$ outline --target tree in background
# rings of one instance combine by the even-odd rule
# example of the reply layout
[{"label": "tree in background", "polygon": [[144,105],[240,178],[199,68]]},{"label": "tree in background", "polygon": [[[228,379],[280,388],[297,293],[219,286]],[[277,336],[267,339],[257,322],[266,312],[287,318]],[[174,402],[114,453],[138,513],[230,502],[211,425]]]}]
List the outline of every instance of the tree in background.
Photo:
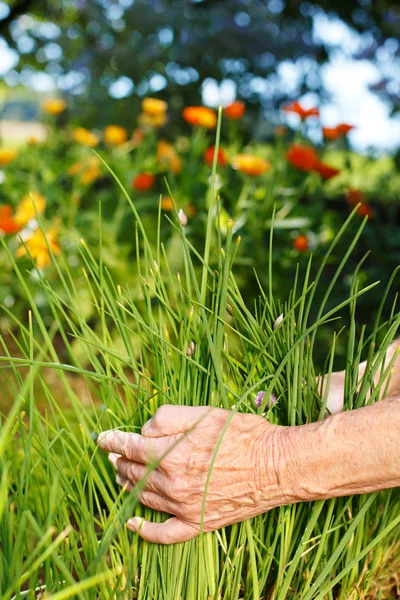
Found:
[{"label": "tree in background", "polygon": [[[317,2],[274,0],[263,1],[253,0],[172,0],[12,0],[7,3],[0,2],[0,53],[7,47],[15,52],[15,67],[3,76],[8,86],[38,87],[38,77],[51,77],[62,92],[70,97],[69,105],[74,113],[88,124],[102,125],[108,122],[126,122],[130,114],[136,114],[143,95],[156,95],[166,100],[178,112],[184,105],[201,103],[201,86],[206,82],[227,86],[256,110],[261,106],[266,113],[291,96],[295,97],[311,91],[324,96],[318,68],[338,49],[321,41],[314,35],[315,19],[324,12],[333,18],[339,18],[360,34],[358,48],[349,51],[354,58],[370,60],[380,67],[383,79],[374,89],[391,103],[394,111],[399,109],[400,78],[393,67],[393,61],[400,61],[400,8],[389,0],[377,3],[370,0],[321,0]],[[282,65],[296,73],[292,87],[287,85],[280,76]]]}]

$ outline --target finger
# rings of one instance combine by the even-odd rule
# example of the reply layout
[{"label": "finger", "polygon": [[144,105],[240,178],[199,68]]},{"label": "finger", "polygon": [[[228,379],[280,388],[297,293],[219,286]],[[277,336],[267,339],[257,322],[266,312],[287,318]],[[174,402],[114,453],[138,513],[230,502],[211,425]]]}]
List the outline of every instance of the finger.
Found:
[{"label": "finger", "polygon": [[139,499],[142,504],[157,511],[172,514],[176,508],[176,504],[157,493],[150,491],[143,491],[139,493]]},{"label": "finger", "polygon": [[172,544],[187,541],[199,535],[199,531],[196,527],[186,524],[174,516],[163,523],[154,523],[146,520],[140,517],[132,517],[127,523],[127,527],[132,531],[139,534],[145,540],[149,542],[163,544]]},{"label": "finger", "polygon": [[117,474],[116,479],[116,483],[123,488],[124,488],[125,491],[130,492],[134,489],[134,485],[128,480],[124,477],[118,473]]},{"label": "finger", "polygon": [[136,463],[116,454],[110,453],[108,459],[121,476],[128,480],[135,485],[141,480],[145,479],[144,489],[149,489],[153,491],[158,491],[156,482],[160,477],[159,473],[155,474],[145,466],[139,463]]},{"label": "finger", "polygon": [[214,411],[219,409],[212,407],[188,407],[172,405],[164,405],[159,408],[151,419],[142,426],[142,435],[146,437],[159,437],[173,435],[186,432],[197,425],[201,425],[202,421]]},{"label": "finger", "polygon": [[100,433],[97,442],[99,447],[107,451],[122,455],[130,460],[144,464],[159,460],[165,453],[167,449],[166,443],[156,440],[151,440],[135,433],[124,432],[117,430],[111,430]]}]

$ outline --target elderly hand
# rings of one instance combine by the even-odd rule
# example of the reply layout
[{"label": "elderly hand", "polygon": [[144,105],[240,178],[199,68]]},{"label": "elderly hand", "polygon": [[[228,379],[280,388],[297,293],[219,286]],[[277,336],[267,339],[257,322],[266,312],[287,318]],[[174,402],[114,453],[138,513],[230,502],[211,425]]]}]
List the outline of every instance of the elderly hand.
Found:
[{"label": "elderly hand", "polygon": [[[175,515],[163,523],[153,523],[137,517],[131,518],[126,526],[147,541],[166,544],[186,541],[198,535],[200,531],[204,493],[214,451],[229,417],[232,417],[223,438],[214,463],[207,493],[203,527],[203,531],[212,531],[227,525],[245,520],[289,501],[283,494],[277,473],[278,441],[280,427],[272,425],[259,416],[239,413],[233,415],[230,411],[209,407],[189,407],[166,405],[158,409],[153,418],[142,427],[142,435],[114,430],[101,433],[98,442],[99,446],[110,453],[109,459],[117,471],[117,483],[131,491],[140,480],[145,479],[144,486],[139,494],[140,502],[153,509]],[[149,472],[147,465],[159,461],[158,466]]]}]

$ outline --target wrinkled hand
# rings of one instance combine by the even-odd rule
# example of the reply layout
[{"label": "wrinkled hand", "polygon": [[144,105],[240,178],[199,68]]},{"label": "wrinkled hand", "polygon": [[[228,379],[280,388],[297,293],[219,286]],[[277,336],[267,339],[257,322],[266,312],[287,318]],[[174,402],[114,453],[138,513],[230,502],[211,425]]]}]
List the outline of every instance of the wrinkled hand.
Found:
[{"label": "wrinkled hand", "polygon": [[[109,459],[117,471],[117,483],[130,491],[145,477],[145,482],[139,493],[140,502],[153,509],[175,515],[163,523],[153,523],[137,517],[131,518],[127,524],[128,528],[139,533],[144,540],[165,544],[185,541],[196,537],[200,531],[203,501],[207,478],[215,448],[228,419],[232,415],[231,411],[208,407],[186,407],[166,405],[158,409],[153,418],[142,427],[142,435],[115,430],[101,433],[98,442],[99,446],[110,453]],[[274,462],[277,454],[275,440],[278,428],[256,415],[236,413],[225,431],[213,468],[207,493],[203,530],[212,531],[227,525],[245,520],[284,503]],[[149,472],[148,464],[159,462],[158,466]]]}]

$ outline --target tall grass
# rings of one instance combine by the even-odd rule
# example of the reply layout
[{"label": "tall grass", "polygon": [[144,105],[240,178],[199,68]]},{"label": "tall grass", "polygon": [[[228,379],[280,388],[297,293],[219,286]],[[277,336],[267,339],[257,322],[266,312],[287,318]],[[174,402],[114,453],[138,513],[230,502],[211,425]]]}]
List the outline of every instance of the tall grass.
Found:
[{"label": "tall grass", "polygon": [[[355,321],[357,299],[376,283],[361,289],[355,272],[350,295],[338,306],[328,309],[330,291],[346,269],[346,261],[358,237],[347,250],[314,321],[309,320],[318,279],[309,281],[310,265],[305,274],[296,274],[292,289],[283,303],[262,287],[254,307],[246,306],[234,277],[234,259],[239,240],[233,238],[231,222],[225,237],[219,229],[219,201],[214,190],[215,164],[210,186],[206,249],[201,255],[190,243],[190,225],[182,227],[177,217],[171,220],[183,259],[184,272],[174,272],[159,234],[156,245],[152,244],[128,195],[120,186],[136,217],[136,267],[141,276],[140,303],[132,300],[132,291],[111,277],[101,259],[97,261],[83,239],[80,248],[81,263],[97,318],[87,323],[80,308],[80,297],[66,261],[53,259],[64,288],[56,293],[39,272],[36,281],[50,304],[54,323],[47,327],[11,254],[9,258],[32,307],[26,322],[15,322],[19,333],[13,336],[18,351],[11,355],[3,338],[0,369],[15,400],[7,415],[2,415],[0,434],[0,599],[36,598],[41,591],[58,600],[75,597],[91,599],[130,598],[149,600],[295,598],[299,600],[385,597],[390,562],[400,561],[398,492],[392,491],[282,507],[253,519],[175,546],[157,546],[142,541],[123,526],[134,513],[158,521],[166,517],[139,505],[135,493],[127,494],[116,486],[108,461],[96,450],[96,433],[113,427],[137,432],[161,404],[211,405],[260,414],[274,423],[293,426],[324,418],[327,399],[312,362],[318,350],[318,329],[350,310],[345,398],[345,410],[378,400],[391,367],[384,359],[400,322],[395,305],[389,322],[383,323],[377,313],[374,332],[367,340]],[[330,247],[321,271],[332,252],[337,252],[353,212]],[[369,361],[361,386],[357,382],[358,364],[366,353]],[[333,335],[331,352],[326,358],[328,378],[333,365],[337,335]],[[259,390],[266,390],[264,405],[257,411],[253,397]],[[265,264],[273,278],[272,242]],[[49,381],[49,371],[57,372],[57,392]],[[46,398],[46,411],[37,409],[37,396]],[[383,364],[382,377],[376,385],[373,378]],[[272,392],[278,400],[271,407],[266,403]],[[281,312],[285,317],[277,328],[273,324]],[[211,238],[217,241],[218,252],[213,256]]]}]

